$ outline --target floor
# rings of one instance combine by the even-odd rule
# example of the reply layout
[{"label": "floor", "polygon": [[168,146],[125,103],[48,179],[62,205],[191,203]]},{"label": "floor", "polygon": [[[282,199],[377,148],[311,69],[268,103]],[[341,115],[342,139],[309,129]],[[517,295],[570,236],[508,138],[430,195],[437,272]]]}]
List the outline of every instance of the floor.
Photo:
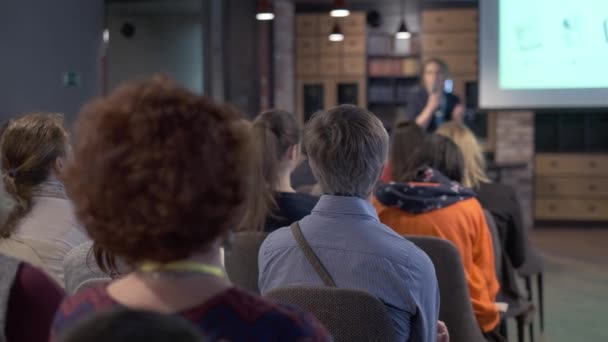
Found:
[{"label": "floor", "polygon": [[[545,333],[539,337],[538,317],[535,325],[537,333],[536,341],[550,342],[581,341],[608,341],[608,227],[604,229],[567,229],[563,228],[555,229],[549,229],[545,228],[535,229],[531,236],[534,245],[539,248],[544,257],[546,264],[544,276],[545,282]],[[510,329],[510,341],[516,341],[514,327]]]}]

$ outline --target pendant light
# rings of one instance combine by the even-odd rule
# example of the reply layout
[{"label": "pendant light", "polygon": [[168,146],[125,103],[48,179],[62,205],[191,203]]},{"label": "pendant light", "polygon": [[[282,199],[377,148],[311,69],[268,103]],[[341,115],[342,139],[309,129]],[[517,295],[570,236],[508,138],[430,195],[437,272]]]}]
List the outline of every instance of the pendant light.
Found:
[{"label": "pendant light", "polygon": [[274,20],[274,14],[272,5],[271,0],[258,0],[258,3],[256,15],[256,19],[262,21]]},{"label": "pendant light", "polygon": [[340,42],[344,40],[344,35],[338,23],[339,22],[336,22],[333,27],[332,31],[329,36],[329,40],[333,42]]},{"label": "pendant light", "polygon": [[401,21],[396,34],[396,38],[399,39],[408,39],[412,36],[408,29],[405,19],[405,0],[401,0]]},{"label": "pendant light", "polygon": [[346,1],[344,0],[334,0],[334,4],[330,13],[331,17],[346,17],[350,15],[350,12],[346,5]]}]

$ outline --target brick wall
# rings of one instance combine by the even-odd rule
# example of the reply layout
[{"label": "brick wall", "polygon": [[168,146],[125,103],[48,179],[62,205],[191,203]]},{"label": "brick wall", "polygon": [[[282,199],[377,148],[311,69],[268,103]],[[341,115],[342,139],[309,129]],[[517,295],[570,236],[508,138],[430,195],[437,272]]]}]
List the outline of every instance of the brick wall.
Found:
[{"label": "brick wall", "polygon": [[520,111],[518,112],[501,112],[497,114],[496,125],[496,146],[495,159],[497,163],[527,163],[527,167],[522,169],[507,170],[503,172],[501,182],[515,187],[522,204],[525,222],[528,227],[532,227],[533,221],[533,194],[534,150],[534,112],[528,112]]}]

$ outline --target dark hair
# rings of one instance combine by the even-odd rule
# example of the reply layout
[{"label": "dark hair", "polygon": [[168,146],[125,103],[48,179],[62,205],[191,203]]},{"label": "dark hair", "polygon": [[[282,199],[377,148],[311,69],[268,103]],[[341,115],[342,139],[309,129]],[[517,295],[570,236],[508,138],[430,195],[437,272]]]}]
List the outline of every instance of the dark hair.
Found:
[{"label": "dark hair", "polygon": [[91,237],[101,249],[131,266],[143,261],[168,262],[186,258],[194,253],[203,252],[215,240],[225,235],[238,224],[243,214],[250,181],[252,152],[250,132],[236,113],[205,98],[194,94],[164,77],[158,76],[146,81],[128,83],[109,95],[86,106],[78,119],[77,130],[80,139],[74,147],[74,161],[66,169],[66,187],[74,203],[77,215]]},{"label": "dark hair", "polygon": [[309,159],[309,165],[323,192],[332,195],[345,195],[364,198],[368,197],[379,179],[387,158],[388,150],[388,135],[384,126],[377,116],[365,109],[352,105],[341,105],[325,111],[315,113],[305,127],[304,140],[305,149]]},{"label": "dark hair", "polygon": [[31,113],[9,121],[2,130],[0,141],[0,149],[3,179],[5,190],[14,204],[5,223],[0,229],[0,237],[7,237],[11,235],[20,220],[32,209],[32,191],[35,186],[47,180],[56,159],[65,155],[68,144],[68,134],[63,125],[63,115],[53,113]]},{"label": "dark hair", "polygon": [[394,181],[401,182],[405,182],[401,178],[406,172],[409,165],[409,161],[418,149],[423,146],[427,134],[423,128],[422,128],[413,121],[400,121],[395,124],[392,133],[389,154],[389,159],[391,176]]},{"label": "dark hair", "polygon": [[451,140],[443,136],[433,134],[427,136],[422,147],[417,150],[409,161],[404,173],[400,178],[403,182],[414,181],[419,168],[424,166],[432,168],[440,172],[453,181],[462,182],[464,171],[464,159],[462,153],[457,145]]},{"label": "dark hair", "polygon": [[277,208],[275,194],[279,187],[281,165],[290,147],[299,144],[301,139],[301,131],[298,123],[294,115],[285,111],[274,109],[263,112],[256,117],[251,126],[256,145],[258,159],[255,166],[257,181],[253,182],[250,194],[253,198],[248,202],[247,210],[241,228],[245,230],[262,230],[267,215]]},{"label": "dark hair", "polygon": [[[93,241],[92,247],[90,251],[92,254],[96,264],[102,271],[112,278],[118,277],[121,273],[118,268],[115,256],[108,252],[101,246],[97,242]],[[87,262],[89,259],[87,257]]]},{"label": "dark hair", "polygon": [[435,57],[432,57],[425,60],[422,66],[422,72],[424,72],[429,64],[437,64],[440,68],[441,71],[446,78],[450,76],[448,64],[446,62],[439,58]]},{"label": "dark hair", "polygon": [[108,341],[117,342],[163,342],[167,341],[184,342],[201,342],[206,340],[194,325],[177,315],[170,315],[152,312],[125,309],[113,310],[89,317],[68,330],[59,338],[59,342],[104,342]]}]

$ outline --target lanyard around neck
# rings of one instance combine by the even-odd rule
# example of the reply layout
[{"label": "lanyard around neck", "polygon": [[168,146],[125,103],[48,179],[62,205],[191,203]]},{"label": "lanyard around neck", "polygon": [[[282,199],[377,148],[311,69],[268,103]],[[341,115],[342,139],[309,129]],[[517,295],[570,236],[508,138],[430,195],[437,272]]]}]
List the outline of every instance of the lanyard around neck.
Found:
[{"label": "lanyard around neck", "polygon": [[139,271],[146,273],[178,272],[182,272],[206,274],[222,278],[226,277],[224,269],[219,266],[204,263],[187,261],[176,261],[178,262],[163,263],[145,262],[140,265]]}]

